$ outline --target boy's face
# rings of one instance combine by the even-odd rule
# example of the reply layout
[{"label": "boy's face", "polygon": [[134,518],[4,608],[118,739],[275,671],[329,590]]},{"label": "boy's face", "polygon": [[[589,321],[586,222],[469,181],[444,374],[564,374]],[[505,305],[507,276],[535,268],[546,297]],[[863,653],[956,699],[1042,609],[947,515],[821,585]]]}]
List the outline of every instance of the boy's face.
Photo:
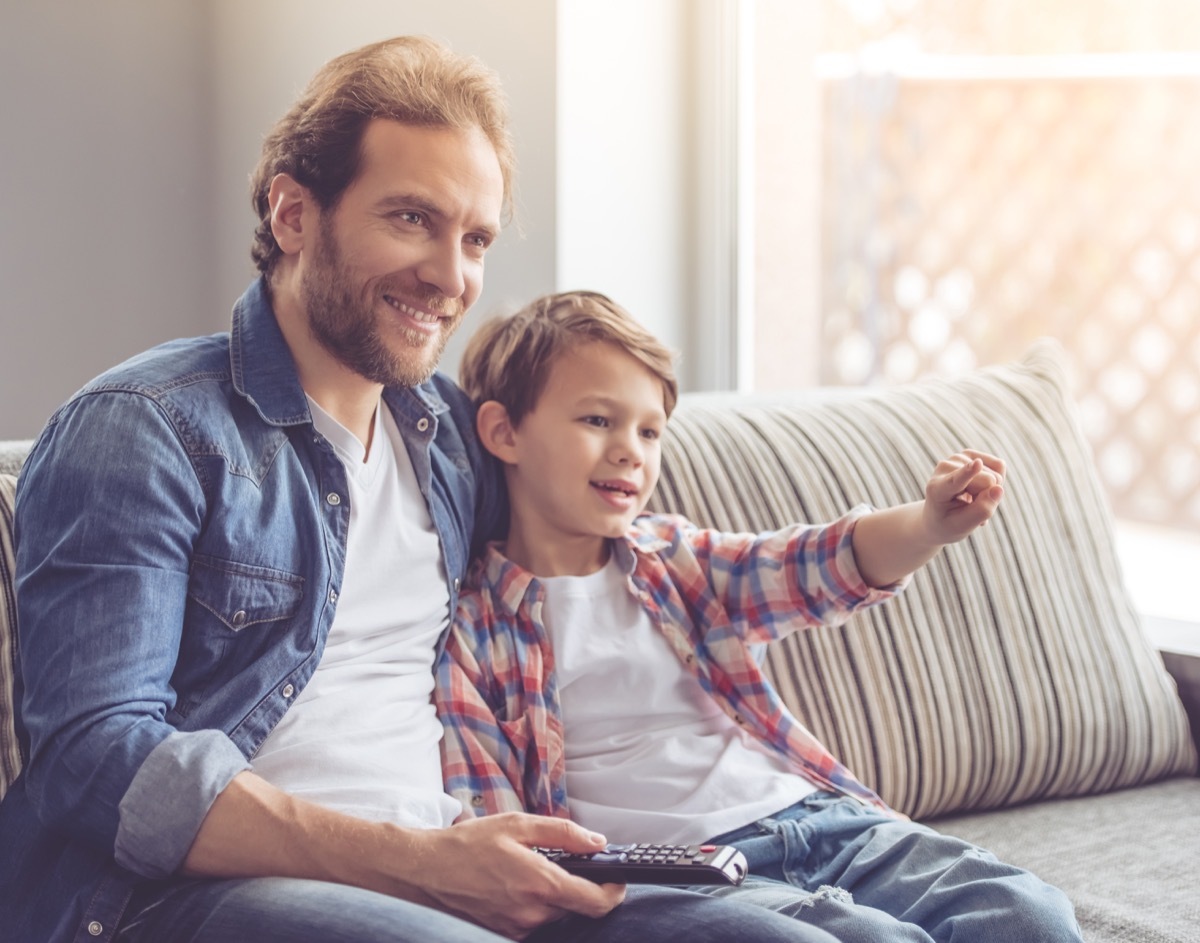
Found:
[{"label": "boy's face", "polygon": [[645,506],[657,482],[660,470],[661,438],[667,422],[662,381],[620,346],[595,340],[581,345],[557,359],[535,407],[513,432],[513,447],[506,457],[512,516],[507,555],[539,576],[582,575],[596,570],[607,558],[606,538],[620,537]]}]

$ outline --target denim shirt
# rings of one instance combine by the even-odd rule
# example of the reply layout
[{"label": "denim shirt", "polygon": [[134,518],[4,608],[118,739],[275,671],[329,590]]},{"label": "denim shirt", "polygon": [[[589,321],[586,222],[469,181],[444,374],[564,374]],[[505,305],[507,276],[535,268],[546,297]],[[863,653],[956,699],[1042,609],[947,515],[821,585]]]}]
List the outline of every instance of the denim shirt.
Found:
[{"label": "denim shirt", "polygon": [[[0,805],[0,923],[22,941],[110,941],[136,881],[170,876],[179,868],[213,800],[250,759],[311,677],[321,657],[342,584],[350,507],[343,466],[329,443],[315,431],[293,360],[274,317],[266,285],[259,279],[235,305],[231,333],[162,344],[101,375],[55,413],[35,445],[19,481],[16,507],[17,589],[20,648],[17,727],[27,765]],[[473,411],[461,390],[437,375],[422,387],[385,390],[384,398],[399,426],[440,539],[452,613],[478,520],[481,538],[493,535],[503,499],[500,478],[473,436]]]}]

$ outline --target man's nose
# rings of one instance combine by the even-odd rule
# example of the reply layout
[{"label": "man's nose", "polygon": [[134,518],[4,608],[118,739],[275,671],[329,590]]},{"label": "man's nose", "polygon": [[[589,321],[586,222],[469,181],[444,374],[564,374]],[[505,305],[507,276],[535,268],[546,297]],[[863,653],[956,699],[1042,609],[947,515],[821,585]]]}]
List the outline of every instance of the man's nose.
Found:
[{"label": "man's nose", "polygon": [[457,240],[446,239],[431,243],[425,257],[417,269],[417,276],[422,282],[435,288],[446,298],[455,299],[462,297],[466,289],[466,279],[464,274],[462,249]]}]

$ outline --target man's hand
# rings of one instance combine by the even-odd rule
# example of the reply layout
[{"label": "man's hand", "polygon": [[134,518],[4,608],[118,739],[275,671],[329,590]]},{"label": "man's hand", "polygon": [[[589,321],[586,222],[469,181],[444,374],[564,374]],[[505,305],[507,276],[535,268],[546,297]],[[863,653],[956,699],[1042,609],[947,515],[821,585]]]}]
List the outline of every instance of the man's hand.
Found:
[{"label": "man's hand", "polygon": [[966,449],[939,462],[926,486],[922,521],[930,544],[943,545],[961,540],[990,519],[1004,494],[1003,484],[1005,465],[1001,459],[983,452]]},{"label": "man's hand", "polygon": [[567,820],[514,813],[475,819],[443,829],[414,829],[356,818],[291,796],[248,771],[236,776],[214,802],[181,868],[183,874],[213,877],[280,876],[330,881],[361,887],[448,912],[518,940],[543,924],[572,913],[600,918],[624,899],[625,885],[599,885],[572,875],[532,850],[534,846],[586,853],[604,848],[604,839]]},{"label": "man's hand", "polygon": [[530,848],[534,847],[559,848],[579,854],[603,849],[605,839],[567,820],[514,813],[466,820],[450,828],[417,832],[412,850],[418,873],[424,876],[421,889],[426,899],[403,894],[442,911],[453,913],[513,939],[521,939],[540,926],[571,913],[601,918],[624,899],[625,885],[599,885],[572,875]]}]

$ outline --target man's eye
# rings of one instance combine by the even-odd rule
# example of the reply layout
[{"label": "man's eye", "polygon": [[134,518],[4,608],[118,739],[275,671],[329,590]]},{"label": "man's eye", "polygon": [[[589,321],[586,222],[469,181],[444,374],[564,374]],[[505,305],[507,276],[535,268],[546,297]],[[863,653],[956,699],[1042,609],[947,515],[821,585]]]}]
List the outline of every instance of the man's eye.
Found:
[{"label": "man's eye", "polygon": [[416,211],[399,211],[391,215],[395,220],[412,225],[421,225],[423,222],[423,217],[421,213]]},{"label": "man's eye", "polygon": [[466,241],[473,247],[482,250],[486,250],[491,245],[491,240],[486,236],[477,234],[467,237]]}]

